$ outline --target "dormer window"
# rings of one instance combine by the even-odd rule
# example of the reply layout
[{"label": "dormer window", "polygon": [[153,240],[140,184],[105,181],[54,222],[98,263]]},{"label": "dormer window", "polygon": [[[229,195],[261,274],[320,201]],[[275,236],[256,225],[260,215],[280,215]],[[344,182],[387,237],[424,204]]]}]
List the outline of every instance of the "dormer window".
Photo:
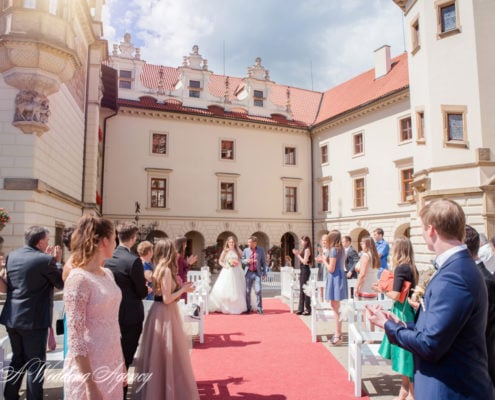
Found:
[{"label": "dormer window", "polygon": [[263,95],[263,91],[258,90],[254,90],[253,101],[254,99],[254,106],[261,107],[263,107],[263,99],[264,101]]},{"label": "dormer window", "polygon": [[119,88],[131,89],[132,87],[132,71],[126,70],[120,70],[119,73]]},{"label": "dormer window", "polygon": [[200,92],[201,90],[200,81],[194,80],[190,80],[189,83],[189,97],[196,98],[200,98]]}]

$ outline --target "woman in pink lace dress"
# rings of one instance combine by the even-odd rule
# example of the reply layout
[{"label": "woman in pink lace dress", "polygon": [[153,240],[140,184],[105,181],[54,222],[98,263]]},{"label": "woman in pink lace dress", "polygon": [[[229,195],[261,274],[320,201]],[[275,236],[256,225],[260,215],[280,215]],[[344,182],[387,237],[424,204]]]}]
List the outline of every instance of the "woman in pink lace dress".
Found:
[{"label": "woman in pink lace dress", "polygon": [[113,275],[109,270],[101,267],[105,258],[110,258],[115,245],[114,225],[108,220],[87,215],[81,218],[76,227],[71,239],[72,269],[65,284],[64,295],[65,310],[67,319],[69,349],[64,364],[64,394],[66,399],[75,400],[120,400],[123,396],[123,380],[126,375],[120,341],[120,330],[118,322],[118,305],[121,299],[121,291],[115,283]]},{"label": "woman in pink lace dress", "polygon": [[155,297],[144,326],[140,348],[136,363],[136,376],[149,376],[150,378],[145,385],[133,385],[134,399],[151,400],[199,400],[199,395],[190,360],[188,340],[183,327],[182,316],[177,303],[182,295],[194,290],[192,283],[186,281],[181,288],[177,278],[177,254],[173,242],[169,239],[162,239],[155,246],[155,269],[153,273],[153,288]]}]

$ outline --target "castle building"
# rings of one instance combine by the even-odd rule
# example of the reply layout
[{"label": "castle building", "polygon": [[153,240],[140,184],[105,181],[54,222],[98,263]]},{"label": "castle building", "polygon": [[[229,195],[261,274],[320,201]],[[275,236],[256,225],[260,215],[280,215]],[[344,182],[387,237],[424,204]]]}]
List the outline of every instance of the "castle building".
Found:
[{"label": "castle building", "polygon": [[[389,242],[399,235],[409,235],[415,243],[419,264],[427,265],[431,256],[423,245],[417,212],[425,202],[438,197],[449,197],[461,203],[471,225],[490,236],[495,234],[495,137],[491,132],[495,116],[495,97],[491,92],[495,60],[490,39],[494,32],[495,3],[480,0],[394,1],[404,11],[408,52],[391,59],[388,45],[375,50],[375,67],[322,93],[276,83],[259,57],[243,77],[223,76],[210,71],[207,60],[194,45],[179,67],[147,64],[127,33],[108,55],[105,41],[101,39],[101,1],[54,2],[61,7],[51,10],[53,2],[4,0],[0,48],[7,55],[0,66],[3,107],[0,111],[0,205],[11,211],[12,221],[2,232],[8,248],[19,246],[24,228],[35,223],[59,229],[74,222],[83,212],[94,211],[116,221],[138,221],[143,239],[187,235],[190,253],[200,254],[206,247],[222,243],[232,234],[243,244],[254,233],[263,247],[281,246],[282,256],[289,255],[303,234],[317,241],[326,230],[337,229],[351,236],[357,248],[360,238],[381,226]],[[68,16],[76,16],[78,35],[59,35]],[[52,22],[29,25],[35,17]],[[24,25],[12,30],[10,21]],[[51,40],[41,40],[35,29]],[[44,51],[58,56],[43,58]]]}]

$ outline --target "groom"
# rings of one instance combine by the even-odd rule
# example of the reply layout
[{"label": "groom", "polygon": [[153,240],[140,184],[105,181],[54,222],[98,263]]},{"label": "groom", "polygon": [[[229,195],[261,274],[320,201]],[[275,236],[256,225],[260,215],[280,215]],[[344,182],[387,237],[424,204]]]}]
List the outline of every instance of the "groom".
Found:
[{"label": "groom", "polygon": [[248,247],[245,248],[243,252],[241,261],[245,271],[246,283],[246,299],[247,309],[246,313],[251,313],[251,291],[253,284],[257,300],[257,311],[261,316],[263,313],[262,305],[261,282],[261,277],[266,277],[266,260],[264,251],[261,247],[257,247],[257,239],[255,236],[251,236],[248,240]]}]

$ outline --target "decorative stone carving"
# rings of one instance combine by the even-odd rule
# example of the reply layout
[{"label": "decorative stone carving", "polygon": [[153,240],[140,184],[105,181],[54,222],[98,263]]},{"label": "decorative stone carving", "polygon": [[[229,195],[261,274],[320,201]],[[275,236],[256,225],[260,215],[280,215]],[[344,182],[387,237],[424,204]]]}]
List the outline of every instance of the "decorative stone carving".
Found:
[{"label": "decorative stone carving", "polygon": [[251,67],[248,67],[248,77],[260,80],[265,80],[270,81],[269,70],[264,68],[261,63],[262,59],[258,56],[255,60],[255,65]]},{"label": "decorative stone carving", "polygon": [[207,59],[204,59],[199,53],[199,49],[198,45],[194,45],[192,48],[192,52],[187,56],[183,56],[183,61],[182,66],[200,70],[207,70],[208,68],[208,63]]},{"label": "decorative stone carving", "polygon": [[47,125],[50,114],[49,101],[47,97],[34,90],[21,90],[17,95],[15,101],[16,109],[14,117],[13,125],[19,128],[25,133],[34,133],[41,134],[49,129]]},{"label": "decorative stone carving", "polygon": [[[123,42],[122,40],[119,45],[115,44],[113,46],[113,50],[112,55],[118,57],[132,59],[140,60],[140,49],[135,47],[131,41],[131,33],[125,33]],[[118,53],[120,49],[120,54]]]}]

